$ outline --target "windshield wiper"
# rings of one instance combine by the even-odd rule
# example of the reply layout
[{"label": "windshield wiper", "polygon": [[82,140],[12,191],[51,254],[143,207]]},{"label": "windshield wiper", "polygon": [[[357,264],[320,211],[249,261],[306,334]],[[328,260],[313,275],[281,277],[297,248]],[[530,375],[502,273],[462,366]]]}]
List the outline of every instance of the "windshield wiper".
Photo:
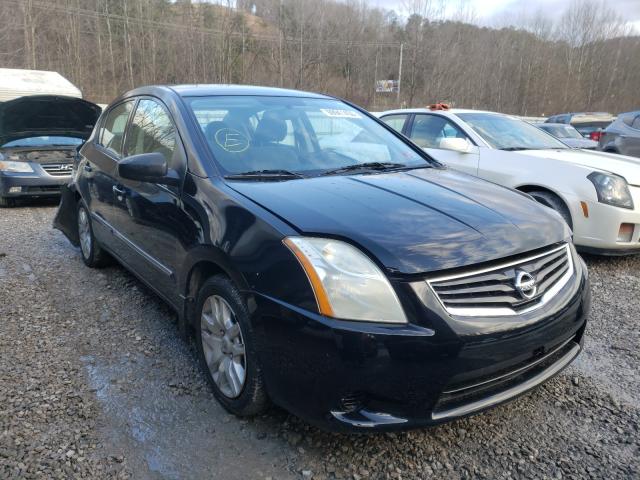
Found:
[{"label": "windshield wiper", "polygon": [[367,163],[355,164],[326,171],[321,174],[326,175],[338,174],[348,172],[364,170],[386,170],[406,167],[406,165],[404,164],[388,162],[365,162]]},{"label": "windshield wiper", "polygon": [[531,150],[535,150],[538,148],[526,147],[503,147],[505,148],[500,148],[500,150],[507,151],[514,151]]},{"label": "windshield wiper", "polygon": [[305,178],[304,175],[291,171],[279,169],[266,169],[264,170],[249,171],[225,176],[226,179],[239,180],[282,179],[290,179]]}]

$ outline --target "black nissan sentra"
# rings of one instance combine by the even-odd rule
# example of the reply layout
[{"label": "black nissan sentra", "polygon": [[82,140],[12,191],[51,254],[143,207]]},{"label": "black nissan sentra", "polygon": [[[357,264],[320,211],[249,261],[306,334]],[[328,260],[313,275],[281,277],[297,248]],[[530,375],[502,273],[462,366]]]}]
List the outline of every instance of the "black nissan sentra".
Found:
[{"label": "black nissan sentra", "polygon": [[430,425],[475,413],[520,395],[562,371],[580,352],[589,306],[588,270],[571,243],[571,232],[559,216],[523,194],[447,169],[399,134],[354,105],[323,95],[269,88],[230,86],[161,86],[138,88],[115,100],[103,114],[82,150],[73,180],[65,190],[55,223],[79,249],[88,267],[98,267],[114,257],[177,310],[181,332],[194,334],[201,364],[220,404],[238,416],[261,413],[270,401],[315,424],[333,430],[388,430]]}]

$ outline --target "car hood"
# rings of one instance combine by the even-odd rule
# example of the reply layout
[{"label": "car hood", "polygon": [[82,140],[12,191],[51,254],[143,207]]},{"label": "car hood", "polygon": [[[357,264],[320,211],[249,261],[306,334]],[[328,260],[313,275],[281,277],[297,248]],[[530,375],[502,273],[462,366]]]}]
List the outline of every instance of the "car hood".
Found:
[{"label": "car hood", "polygon": [[0,146],[11,141],[34,136],[66,136],[84,139],[88,138],[101,112],[101,108],[97,105],[82,99],[71,97],[44,95],[22,97],[9,101],[0,103]]},{"label": "car hood", "polygon": [[616,154],[603,152],[572,149],[560,149],[558,150],[530,150],[514,152],[518,155],[525,155],[530,157],[545,158],[572,163],[599,171],[610,172],[624,177],[630,185],[640,186],[640,159]]},{"label": "car hood", "polygon": [[284,220],[304,235],[338,237],[352,241],[379,260],[390,272],[414,274],[458,267],[489,261],[532,250],[566,239],[571,232],[556,213],[518,192],[448,169],[432,168],[401,172],[343,176],[332,176],[276,182],[228,182],[229,186]]}]

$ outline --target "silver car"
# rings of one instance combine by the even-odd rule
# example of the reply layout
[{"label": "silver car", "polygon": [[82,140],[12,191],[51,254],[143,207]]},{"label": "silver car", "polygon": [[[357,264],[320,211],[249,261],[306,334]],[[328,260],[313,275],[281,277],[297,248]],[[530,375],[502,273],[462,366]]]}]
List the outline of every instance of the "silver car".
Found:
[{"label": "silver car", "polygon": [[607,152],[617,153],[630,156],[640,157],[640,110],[636,111],[630,112],[620,114],[614,122],[605,129],[599,141],[599,145],[598,149]]},{"label": "silver car", "polygon": [[560,140],[567,145],[573,148],[588,149],[593,150],[598,146],[598,142],[584,137],[572,126],[568,124],[554,123],[536,123],[535,126],[544,130]]}]

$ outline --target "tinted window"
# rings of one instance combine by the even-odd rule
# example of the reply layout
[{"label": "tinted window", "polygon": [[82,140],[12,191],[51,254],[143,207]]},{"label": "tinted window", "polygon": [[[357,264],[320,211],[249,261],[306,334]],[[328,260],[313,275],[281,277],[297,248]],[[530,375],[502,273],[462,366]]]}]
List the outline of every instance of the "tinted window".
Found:
[{"label": "tinted window", "polygon": [[633,122],[632,124],[632,128],[634,128],[640,130],[640,116],[637,116]]},{"label": "tinted window", "polygon": [[186,98],[202,130],[214,157],[227,173],[237,173],[264,170],[286,170],[311,174],[320,174],[324,171],[370,162],[392,162],[408,166],[423,166],[428,162],[405,143],[379,124],[348,105],[337,100],[291,97],[239,96],[235,97],[216,96]]},{"label": "tinted window", "polygon": [[144,99],[139,102],[137,107],[127,134],[126,143],[126,152],[128,156],[145,153],[162,153],[170,165],[175,150],[176,138],[176,133],[172,122],[167,112],[160,104],[152,100]]},{"label": "tinted window", "polygon": [[514,117],[499,114],[483,113],[461,113],[457,116],[464,121],[493,148],[509,150],[542,149],[567,149],[567,146],[547,133],[528,123]]},{"label": "tinted window", "polygon": [[573,125],[575,128],[582,136],[587,137],[593,132],[595,132],[605,128],[612,122],[609,121],[602,121],[598,122],[586,122]]},{"label": "tinted window", "polygon": [[101,128],[99,143],[107,149],[119,157],[122,156],[122,148],[124,133],[129,115],[133,107],[133,102],[129,101],[116,106],[108,112]]},{"label": "tinted window", "polygon": [[398,132],[402,132],[402,128],[403,129],[408,116],[406,115],[387,115],[389,116],[382,117],[381,120],[388,125]]},{"label": "tinted window", "polygon": [[410,137],[414,143],[423,148],[440,148],[440,143],[443,138],[467,138],[465,134],[456,126],[451,122],[443,117],[435,115],[429,115],[419,114],[415,116]]}]

